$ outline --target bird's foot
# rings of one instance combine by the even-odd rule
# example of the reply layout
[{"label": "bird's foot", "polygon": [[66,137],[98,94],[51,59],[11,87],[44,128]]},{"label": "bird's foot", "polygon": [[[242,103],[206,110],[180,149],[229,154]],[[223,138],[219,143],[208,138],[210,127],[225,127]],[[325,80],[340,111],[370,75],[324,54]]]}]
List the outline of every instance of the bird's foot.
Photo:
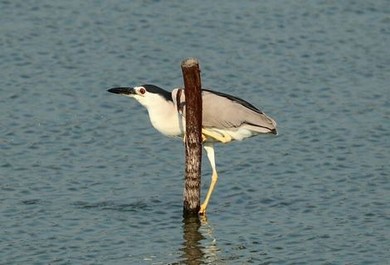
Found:
[{"label": "bird's foot", "polygon": [[202,135],[204,135],[206,137],[210,137],[214,139],[219,142],[224,143],[224,144],[229,142],[233,140],[232,137],[228,134],[227,133],[217,132],[210,130],[202,128]]},{"label": "bird's foot", "polygon": [[199,219],[202,225],[207,225],[208,224],[208,220],[206,215],[199,215]]},{"label": "bird's foot", "polygon": [[207,205],[203,204],[200,206],[200,209],[198,213],[199,213],[199,215],[205,216],[206,214],[206,209]]}]

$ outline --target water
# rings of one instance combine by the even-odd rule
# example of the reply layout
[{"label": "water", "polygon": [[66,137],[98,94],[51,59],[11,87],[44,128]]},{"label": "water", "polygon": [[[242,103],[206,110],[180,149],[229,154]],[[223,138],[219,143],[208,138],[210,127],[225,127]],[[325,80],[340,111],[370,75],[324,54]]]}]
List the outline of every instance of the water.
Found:
[{"label": "water", "polygon": [[[389,45],[390,7],[387,1],[363,1],[245,1],[204,2],[180,1],[1,1],[0,6],[0,96],[0,228],[0,264],[389,264],[389,135],[389,100],[390,62]],[[180,141],[163,137],[151,128],[145,110],[135,102],[107,93],[106,89],[114,86],[152,83],[170,89],[182,84],[180,61],[192,55],[200,60],[203,86],[241,97],[260,107],[278,122],[280,134],[276,137],[259,137],[215,148],[220,180],[210,203],[207,221],[182,220],[183,148]],[[209,185],[210,168],[205,158],[203,166],[202,195]]]}]

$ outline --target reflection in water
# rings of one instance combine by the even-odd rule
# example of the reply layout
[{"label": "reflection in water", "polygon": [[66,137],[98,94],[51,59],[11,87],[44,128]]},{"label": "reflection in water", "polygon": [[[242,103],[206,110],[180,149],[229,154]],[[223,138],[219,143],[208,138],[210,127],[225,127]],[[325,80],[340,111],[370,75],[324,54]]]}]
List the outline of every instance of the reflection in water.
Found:
[{"label": "reflection in water", "polygon": [[191,216],[183,219],[183,239],[184,239],[182,251],[182,261],[185,264],[195,265],[200,264],[211,264],[218,260],[217,255],[219,250],[216,246],[216,240],[213,236],[213,232],[210,226],[205,218],[200,220],[198,216]]},{"label": "reflection in water", "polygon": [[196,216],[190,216],[192,217],[187,217],[183,219],[183,239],[184,239],[182,251],[183,251],[182,257],[186,264],[200,264],[204,254],[202,250],[201,244],[201,240],[206,239],[199,231],[201,224],[200,219]]}]

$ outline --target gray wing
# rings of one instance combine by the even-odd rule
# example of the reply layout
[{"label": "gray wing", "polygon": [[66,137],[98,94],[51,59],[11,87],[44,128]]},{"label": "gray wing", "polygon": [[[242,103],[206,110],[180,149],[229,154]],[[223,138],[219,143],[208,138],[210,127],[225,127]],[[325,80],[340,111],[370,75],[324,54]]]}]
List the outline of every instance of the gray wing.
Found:
[{"label": "gray wing", "polygon": [[262,132],[266,129],[270,130],[270,132],[274,132],[276,128],[276,122],[261,111],[249,103],[239,98],[226,94],[209,90],[203,90],[202,94],[203,106],[203,126],[207,128],[210,127],[220,129],[233,129],[245,125],[256,131],[256,128]]},{"label": "gray wing", "polygon": [[[246,128],[262,133],[267,132],[276,134],[276,122],[265,114],[260,110],[249,103],[239,98],[223,93],[205,89],[202,90],[203,112],[203,128],[230,129],[236,129],[242,126],[246,126]],[[185,93],[180,93],[179,97],[177,97],[179,88],[172,91],[172,98],[176,107],[179,107],[178,112],[185,118]]]}]

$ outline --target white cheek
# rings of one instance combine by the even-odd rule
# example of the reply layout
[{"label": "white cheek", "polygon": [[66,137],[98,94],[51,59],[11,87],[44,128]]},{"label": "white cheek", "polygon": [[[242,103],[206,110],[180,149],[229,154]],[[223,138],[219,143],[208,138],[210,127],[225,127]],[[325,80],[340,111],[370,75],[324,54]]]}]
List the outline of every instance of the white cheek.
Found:
[{"label": "white cheek", "polygon": [[139,103],[147,108],[148,106],[148,100],[143,96],[139,95],[135,94],[137,95],[131,95],[132,98],[136,99]]}]

